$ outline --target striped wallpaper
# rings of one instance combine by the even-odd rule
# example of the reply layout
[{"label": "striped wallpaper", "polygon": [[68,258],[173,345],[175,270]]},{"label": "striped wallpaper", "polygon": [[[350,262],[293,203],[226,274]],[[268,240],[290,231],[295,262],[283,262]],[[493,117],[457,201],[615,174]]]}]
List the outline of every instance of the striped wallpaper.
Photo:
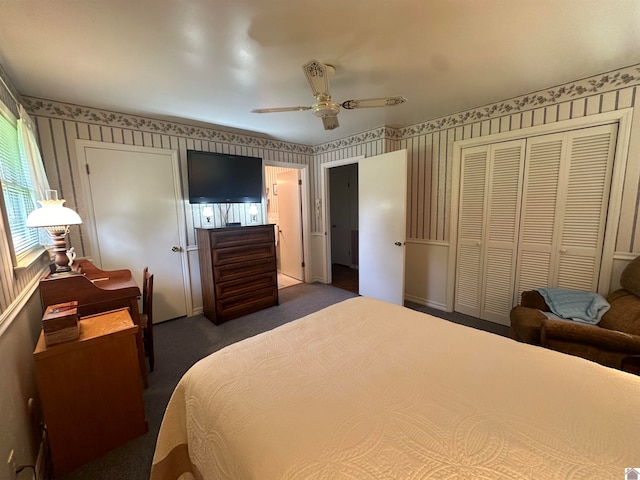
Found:
[{"label": "striped wallpaper", "polygon": [[[52,186],[59,191],[59,196],[67,201],[65,205],[77,210],[81,217],[85,212],[83,193],[80,185],[74,140],[79,139],[148,147],[172,149],[177,151],[182,173],[183,192],[187,192],[186,179],[186,151],[191,149],[260,157],[267,163],[272,162],[310,165],[312,160],[311,147],[218,131],[213,129],[165,122],[26,97],[25,103],[36,123],[38,129],[44,164]],[[187,209],[187,247],[195,245],[195,229],[207,221],[202,214],[202,205],[189,205]],[[88,243],[83,236],[82,225],[71,228],[70,241],[80,255],[91,255]],[[235,204],[230,207],[228,221],[241,221],[248,224],[248,208],[240,204]],[[213,226],[221,226],[220,210],[214,208]],[[259,220],[263,221],[261,208]]]},{"label": "striped wallpaper", "polygon": [[[21,99],[4,72],[0,73],[8,87],[0,85],[0,97],[12,110],[16,110],[12,95],[22,101],[36,123],[46,168],[52,184],[67,201],[67,205],[83,213],[84,205],[78,175],[74,144],[75,138],[145,146],[176,149],[183,164],[186,150],[192,148],[261,156],[268,161],[310,165],[309,200],[312,204],[319,195],[319,172],[321,163],[362,155],[370,156],[402,148],[408,149],[408,175],[407,236],[410,241],[448,243],[450,227],[448,222],[451,197],[452,146],[454,141],[477,137],[637,106],[637,89],[640,84],[640,66],[635,65],[538,92],[399,129],[384,127],[313,147],[230,133],[184,123],[173,123],[52,101],[26,97]],[[639,212],[640,152],[640,121],[634,121],[632,128],[616,252],[631,254],[640,252]],[[8,244],[4,240],[0,246],[0,308],[4,311],[40,270],[41,264],[33,266],[29,271],[14,275]],[[193,228],[200,225],[203,220],[199,207],[191,207],[188,217],[188,243],[194,245]],[[72,227],[71,242],[81,255],[90,255],[81,227]],[[311,232],[319,232],[315,216],[311,216]],[[246,212],[237,210],[231,213],[233,220],[240,219]]]},{"label": "striped wallpaper", "polygon": [[[458,140],[474,138],[636,106],[636,91],[640,81],[640,67],[632,66],[612,72],[584,79],[531,94],[399,129],[383,127],[332,142],[312,147],[217,131],[212,129],[162,121],[33,98],[25,98],[26,106],[37,123],[47,171],[64,199],[82,213],[82,199],[75,176],[77,168],[73,140],[77,138],[176,149],[182,162],[187,148],[198,148],[261,156],[268,161],[298,163],[311,166],[309,192],[311,203],[319,196],[319,172],[323,163],[362,155],[371,156],[399,149],[408,149],[408,175],[407,236],[410,240],[434,242],[449,242],[449,218],[453,143]],[[640,126],[635,121],[629,148],[630,159],[624,186],[622,216],[616,251],[632,253],[640,251],[637,215],[640,204],[638,198],[640,171],[637,159],[640,153]],[[193,208],[188,227],[199,226],[201,215]],[[81,232],[73,232],[72,243],[84,245]],[[321,228],[312,215],[311,232],[318,232]],[[195,241],[189,231],[189,245]]]}]

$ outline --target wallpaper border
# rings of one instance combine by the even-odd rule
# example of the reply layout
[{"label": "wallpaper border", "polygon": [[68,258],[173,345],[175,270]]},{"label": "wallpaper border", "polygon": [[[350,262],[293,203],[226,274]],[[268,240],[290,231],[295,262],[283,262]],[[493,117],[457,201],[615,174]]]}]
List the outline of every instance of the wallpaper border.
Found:
[{"label": "wallpaper border", "polygon": [[640,85],[640,63],[560,85],[495,103],[489,104],[431,120],[397,128],[386,126],[360,134],[330,142],[314,147],[314,153],[323,153],[349,147],[384,137],[390,140],[402,140],[427,133],[436,132],[514,113],[528,111],[543,107],[557,104],[582,97],[586,97],[635,85]]},{"label": "wallpaper border", "polygon": [[70,120],[96,124],[119,128],[132,129],[153,133],[178,136],[264,149],[269,149],[286,152],[305,154],[313,154],[310,146],[222,131],[211,128],[190,125],[186,123],[172,122],[141,116],[82,106],[34,97],[23,96],[25,109],[31,114],[66,120]]},{"label": "wallpaper border", "polygon": [[49,100],[23,96],[24,105],[28,112],[32,114],[125,128],[133,128],[154,133],[167,134],[281,151],[306,154],[321,154],[383,139],[398,141],[430,132],[434,132],[515,113],[527,111],[605,92],[640,84],[640,64],[636,64],[561,85],[453,114],[424,122],[397,128],[384,126],[315,146],[304,145],[221,131],[215,129],[159,120],[147,117],[125,114]]},{"label": "wallpaper border", "polygon": [[622,87],[627,87],[640,84],[640,63],[601,74],[596,75],[532,93],[520,96],[442,117],[433,120],[395,129],[390,129],[390,134],[393,140],[400,140],[430,132],[461,126],[470,123],[487,120],[505,115],[532,110],[542,107],[558,104],[570,100],[616,90]]}]

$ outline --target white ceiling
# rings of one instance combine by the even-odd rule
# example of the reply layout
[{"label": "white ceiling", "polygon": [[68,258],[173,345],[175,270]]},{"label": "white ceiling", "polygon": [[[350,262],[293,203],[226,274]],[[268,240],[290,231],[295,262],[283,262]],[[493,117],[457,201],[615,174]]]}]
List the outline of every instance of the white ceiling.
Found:
[{"label": "white ceiling", "polygon": [[[381,126],[410,125],[640,62],[640,0],[321,0],[0,0],[0,62],[21,94],[128,113],[209,123],[293,142],[315,145]],[[315,102],[301,66],[311,58],[337,67],[331,86],[333,101],[403,94],[409,101],[402,106],[339,112],[340,128],[328,132],[310,111],[266,114],[249,113],[254,108],[309,106]]]}]

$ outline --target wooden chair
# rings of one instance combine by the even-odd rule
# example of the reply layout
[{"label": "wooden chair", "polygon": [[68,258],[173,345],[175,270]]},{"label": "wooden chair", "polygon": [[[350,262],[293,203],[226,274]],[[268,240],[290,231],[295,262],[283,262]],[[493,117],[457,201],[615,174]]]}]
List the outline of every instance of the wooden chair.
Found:
[{"label": "wooden chair", "polygon": [[142,312],[140,316],[140,325],[142,329],[143,342],[145,353],[149,360],[149,370],[151,373],[154,369],[154,356],[153,333],[153,317],[152,312],[153,308],[153,279],[154,275],[149,273],[148,267],[145,267],[143,271],[142,306]]}]

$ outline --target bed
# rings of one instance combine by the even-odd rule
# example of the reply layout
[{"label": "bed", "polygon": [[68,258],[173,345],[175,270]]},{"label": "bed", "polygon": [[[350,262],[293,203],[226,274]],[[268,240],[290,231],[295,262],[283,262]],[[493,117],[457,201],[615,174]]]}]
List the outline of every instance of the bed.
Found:
[{"label": "bed", "polygon": [[622,479],[626,469],[640,464],[640,377],[570,356],[445,321],[426,314],[365,297],[354,297],[275,329],[231,345],[199,361],[180,380],[167,407],[156,444],[151,473],[151,480],[186,479],[556,479]]}]

